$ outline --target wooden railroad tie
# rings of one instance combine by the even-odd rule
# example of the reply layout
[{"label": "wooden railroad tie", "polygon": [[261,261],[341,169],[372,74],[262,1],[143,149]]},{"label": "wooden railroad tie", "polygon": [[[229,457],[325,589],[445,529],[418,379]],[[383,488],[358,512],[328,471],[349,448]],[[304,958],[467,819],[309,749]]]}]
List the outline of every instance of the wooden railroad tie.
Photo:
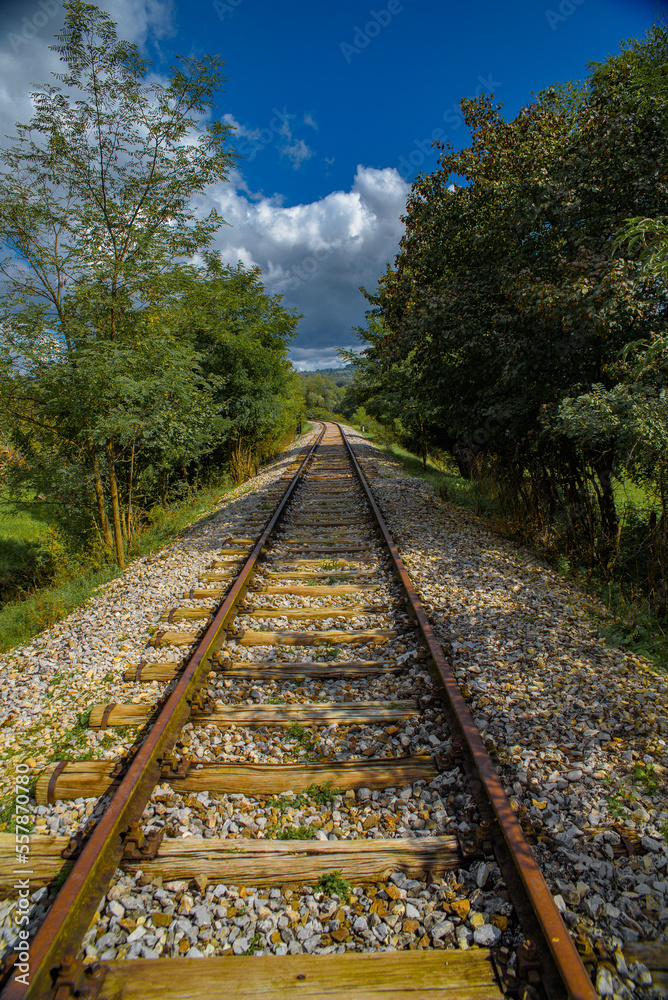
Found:
[{"label": "wooden railroad tie", "polygon": [[285,679],[311,677],[317,679],[348,678],[355,679],[401,672],[405,670],[405,666],[396,662],[386,660],[313,662],[309,661],[271,661],[256,663],[249,661],[240,660],[229,662],[229,666],[221,668],[231,677],[240,678]]},{"label": "wooden railroad tie", "polygon": [[[260,645],[297,646],[315,646],[328,643],[335,645],[380,645],[399,634],[397,630],[386,628],[343,631],[335,630],[299,631],[265,631],[240,628],[235,634],[230,636],[241,645],[246,646]],[[169,646],[189,646],[197,641],[199,633],[189,631],[181,632],[174,630],[160,630],[147,643],[154,648]]]},{"label": "wooden railroad tie", "polygon": [[368,577],[375,574],[373,570],[347,570],[343,569],[307,571],[304,570],[284,571],[263,570],[264,575],[272,579],[281,579],[290,580],[295,579],[326,578],[334,576],[338,579],[353,579],[361,577]]},{"label": "wooden railroad tie", "polygon": [[294,584],[286,586],[264,586],[252,592],[263,594],[294,596],[324,596],[368,594],[380,590],[379,585],[347,585],[343,584],[323,585],[300,585]]},{"label": "wooden railroad tie", "polygon": [[[318,570],[322,568],[322,563],[327,560],[327,556],[334,555],[333,561],[341,565],[333,569],[323,571],[325,575],[339,574],[340,570],[342,572],[348,567],[352,567],[356,570],[358,564],[366,565],[370,564],[372,560],[370,558],[358,557],[352,560],[337,556],[336,553],[324,552],[317,558],[303,558],[295,557],[295,553],[290,553],[285,556],[276,556],[275,563],[283,567],[289,565],[296,567],[312,566],[314,569]],[[279,572],[286,573],[285,568]],[[375,570],[370,570],[369,573],[375,573]],[[268,575],[276,575],[274,572]],[[318,574],[307,574],[311,576]]]},{"label": "wooden railroad tie", "polygon": [[185,620],[205,620],[212,617],[213,612],[206,609],[176,608],[161,614],[161,621],[166,621],[170,623],[174,621]]},{"label": "wooden railroad tie", "polygon": [[[295,608],[279,607],[272,608],[260,607],[241,608],[239,613],[256,619],[265,618],[286,618],[290,620],[298,620],[357,617],[361,615],[387,614],[387,610],[373,605],[357,604],[349,607],[333,605],[321,607],[299,607]],[[199,616],[208,617],[208,612],[200,612]],[[196,617],[195,614],[183,617]]]},{"label": "wooden railroad tie", "polygon": [[181,632],[170,630],[159,631],[150,639],[148,644],[154,648],[169,646],[174,646],[179,647],[192,645],[199,639],[199,632]]},{"label": "wooden railroad tie", "polygon": [[[396,871],[402,871],[410,877],[438,877],[461,867],[464,861],[456,838],[451,836],[336,840],[284,840],[236,838],[164,838],[155,858],[121,862],[122,869],[131,873],[141,869],[148,878],[161,877],[168,881],[194,878],[194,874],[206,876],[211,882],[255,886],[310,882],[323,874],[344,871],[348,879],[358,882],[382,881]],[[67,837],[47,835],[31,838],[31,886],[48,884],[62,867],[62,853],[71,840]],[[0,834],[0,888],[10,891],[16,878],[12,866],[15,862],[15,837],[10,834]]]},{"label": "wooden railroad tie", "polygon": [[[248,796],[279,794],[288,791],[301,792],[313,785],[327,785],[333,789],[347,790],[360,788],[379,789],[402,786],[419,780],[430,781],[440,772],[435,758],[425,755],[377,758],[366,761],[324,762],[305,764],[207,763],[185,759],[180,761],[185,777],[160,777],[179,793],[207,791],[223,793],[241,793]],[[38,805],[53,804],[57,799],[65,800],[102,795],[119,784],[127,764],[122,761],[95,760],[57,762],[49,765],[39,774],[35,788],[35,798]],[[165,773],[174,773],[166,766]]]},{"label": "wooden railroad tie", "polygon": [[[237,679],[251,678],[256,679],[283,679],[311,677],[328,679],[345,677],[352,679],[402,672],[406,666],[387,660],[321,662],[317,661],[269,661],[259,662],[224,658],[212,661],[211,670],[215,672],[223,672]],[[143,661],[127,667],[122,676],[125,681],[134,682],[171,681],[183,671],[183,663],[176,661],[166,661],[151,663]]]},{"label": "wooden railroad tie", "polygon": [[[226,705],[211,712],[192,711],[191,721],[198,725],[227,726],[231,724],[253,728],[267,726],[288,726],[295,722],[305,725],[328,726],[334,723],[341,725],[356,725],[375,724],[408,719],[418,712],[415,702],[404,701],[398,702],[320,703],[300,703],[289,705],[260,704],[252,705]],[[106,705],[94,705],[90,713],[89,726],[93,729],[122,726],[143,726],[156,714],[157,705],[144,703],[137,704],[131,703],[119,704],[111,702]]]},{"label": "wooden railroad tie", "polygon": [[314,518],[304,521],[293,521],[285,527],[294,527],[300,530],[304,530],[308,529],[312,530],[320,528],[355,528],[359,529],[359,518],[357,517],[348,519],[343,517],[339,518],[335,521],[330,517],[316,520]]},{"label": "wooden railroad tie", "polygon": [[195,996],[202,1000],[258,1000],[284,1000],[287,996],[306,1000],[349,1000],[352,996],[365,1000],[445,1000],[502,1000],[503,995],[497,983],[490,952],[485,948],[466,951],[412,951],[318,955],[254,956],[224,956],[219,958],[142,960],[105,962],[108,972],[104,982],[105,990],[120,992],[120,1000],[189,1000]]},{"label": "wooden railroad tie", "polygon": [[296,646],[315,646],[327,643],[335,645],[354,644],[375,645],[384,643],[398,635],[397,630],[387,628],[344,631],[332,630],[306,631],[302,632],[292,631],[274,631],[244,630],[237,640],[240,645],[245,646],[261,645]]}]

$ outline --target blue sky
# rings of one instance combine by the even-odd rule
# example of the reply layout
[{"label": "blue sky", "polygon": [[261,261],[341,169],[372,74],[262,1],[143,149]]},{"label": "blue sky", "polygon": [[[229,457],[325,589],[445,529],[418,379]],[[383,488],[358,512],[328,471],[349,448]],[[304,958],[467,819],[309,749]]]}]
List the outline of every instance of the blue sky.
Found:
[{"label": "blue sky", "polygon": [[[434,170],[437,156],[430,146],[436,129],[457,148],[469,139],[457,106],[462,97],[491,91],[509,118],[531,99],[531,94],[555,82],[585,77],[587,63],[617,51],[620,40],[644,34],[662,3],[640,0],[522,0],[510,4],[481,0],[456,4],[431,0],[350,0],[280,3],[261,0],[99,0],[119,24],[119,33],[138,43],[164,73],[173,54],[219,53],[226,61],[227,84],[215,112],[238,129],[232,143],[245,154],[227,184],[209,192],[202,200],[202,210],[215,203],[231,225],[220,232],[216,244],[226,261],[260,265],[267,289],[304,314],[291,355],[299,368],[338,365],[337,348],[358,344],[350,328],[363,322],[366,304],[358,285],[373,288],[387,261],[393,260],[403,229],[400,219],[411,182],[420,170]],[[48,47],[63,18],[58,0],[0,0],[0,127],[3,134],[12,131],[12,122],[29,118],[28,83],[47,81],[55,63]]]}]

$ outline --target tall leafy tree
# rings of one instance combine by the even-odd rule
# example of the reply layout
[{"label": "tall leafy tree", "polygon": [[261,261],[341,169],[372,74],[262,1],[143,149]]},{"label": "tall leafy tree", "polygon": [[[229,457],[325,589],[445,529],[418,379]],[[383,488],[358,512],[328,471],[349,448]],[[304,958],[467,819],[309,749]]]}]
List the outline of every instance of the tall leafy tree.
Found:
[{"label": "tall leafy tree", "polygon": [[666,210],[668,175],[664,152],[668,136],[668,103],[663,73],[668,55],[668,32],[656,26],[644,42],[631,42],[619,55],[594,68],[585,86],[549,87],[511,122],[485,97],[462,105],[472,136],[470,146],[460,152],[443,145],[439,171],[417,178],[407,205],[406,231],[394,269],[387,271],[371,299],[386,331],[382,338],[373,335],[361,368],[370,364],[392,380],[407,364],[414,377],[393,380],[399,390],[392,405],[396,416],[420,403],[430,442],[451,449],[466,472],[474,456],[482,456],[519,515],[546,534],[564,522],[574,541],[586,534],[589,555],[605,567],[614,558],[618,527],[612,477],[622,469],[624,453],[615,434],[584,439],[556,417],[564,399],[576,399],[596,384],[611,390],[619,376],[616,362],[625,345],[665,330],[668,308],[665,287],[637,264],[634,253],[615,253],[615,239],[628,216],[657,219]]},{"label": "tall leafy tree", "polygon": [[134,46],[118,38],[111,18],[92,4],[71,0],[65,4],[65,23],[54,47],[64,66],[55,83],[33,92],[34,115],[29,124],[17,126],[17,142],[2,154],[0,181],[0,238],[4,246],[1,345],[9,364],[4,367],[5,388],[15,426],[30,444],[34,466],[49,454],[53,473],[64,461],[77,490],[94,494],[99,529],[123,566],[134,473],[126,475],[125,517],[119,482],[119,463],[133,471],[139,437],[163,420],[162,440],[167,447],[179,423],[184,459],[197,453],[188,443],[199,440],[190,418],[199,406],[199,422],[208,405],[193,374],[199,364],[196,344],[177,341],[178,318],[169,309],[178,304],[192,276],[185,261],[206,250],[222,221],[214,210],[202,220],[194,213],[193,196],[226,176],[234,157],[227,145],[229,126],[205,120],[224,79],[218,58],[179,58],[166,84],[149,77],[150,67]]}]

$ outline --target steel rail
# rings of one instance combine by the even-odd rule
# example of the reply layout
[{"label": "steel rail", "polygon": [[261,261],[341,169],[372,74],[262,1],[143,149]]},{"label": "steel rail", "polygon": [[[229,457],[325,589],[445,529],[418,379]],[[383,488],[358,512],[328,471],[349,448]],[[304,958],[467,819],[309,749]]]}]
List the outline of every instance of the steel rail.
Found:
[{"label": "steel rail", "polygon": [[100,818],[38,931],[30,945],[30,983],[27,987],[11,978],[0,995],[1,1000],[54,1000],[54,975],[67,956],[79,947],[124,851],[124,835],[131,823],[139,820],[154,787],[160,778],[161,762],[171,750],[190,715],[192,702],[206,675],[207,666],[238,601],[243,598],[263,548],[312,458],[325,432],[325,424],[295,474],[251,553],[183,671],[103,814]]},{"label": "steel rail", "polygon": [[453,719],[468,750],[487,799],[492,809],[542,936],[544,944],[553,960],[552,972],[556,972],[567,996],[573,1000],[596,1000],[597,994],[565,925],[515,814],[448,662],[419,599],[376,501],[343,429],[337,424],[356,473],[391,555],[395,568],[443,687],[449,709],[448,716]]}]

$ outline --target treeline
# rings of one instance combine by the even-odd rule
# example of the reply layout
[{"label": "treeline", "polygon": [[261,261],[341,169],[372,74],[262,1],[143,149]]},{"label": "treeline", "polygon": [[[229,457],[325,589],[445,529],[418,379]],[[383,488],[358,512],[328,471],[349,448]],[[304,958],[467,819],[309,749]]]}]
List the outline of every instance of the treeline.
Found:
[{"label": "treeline", "polygon": [[[660,616],[666,611],[668,484],[667,316],[668,204],[668,33],[655,26],[643,41],[631,40],[617,55],[592,66],[586,83],[554,86],[541,93],[510,122],[487,97],[461,102],[472,140],[461,152],[441,144],[438,171],[417,178],[407,204],[406,230],[394,268],[389,267],[368,299],[372,305],[362,336],[369,345],[362,357],[348,359],[357,366],[355,391],[370,413],[419,454],[437,448],[452,456],[463,476],[486,480],[506,518],[523,537],[610,576],[628,569],[650,593]],[[620,497],[627,487],[643,500],[621,515]]]},{"label": "treeline", "polygon": [[75,0],[65,4],[65,23],[54,47],[64,68],[56,83],[32,94],[35,113],[29,125],[17,125],[16,143],[2,154],[0,181],[0,235],[5,249],[0,324],[0,434],[12,459],[3,465],[3,485],[15,504],[29,503],[33,514],[51,520],[73,548],[98,547],[122,565],[150,509],[181,494],[188,485],[226,470],[238,482],[293,432],[301,400],[298,380],[286,355],[299,318],[263,289],[258,270],[224,266],[209,247],[223,221],[216,212],[201,213],[197,197],[212,184],[224,182],[236,158],[229,146],[229,127],[207,118],[224,79],[218,59],[180,59],[167,84],[157,83],[135,47],[119,39],[110,17],[91,5]]},{"label": "treeline", "polygon": [[311,372],[299,372],[299,378],[303,399],[303,404],[306,416],[311,419],[326,419],[333,416],[351,417],[357,405],[357,398],[354,386],[355,370],[352,366],[339,369],[322,369]]}]

